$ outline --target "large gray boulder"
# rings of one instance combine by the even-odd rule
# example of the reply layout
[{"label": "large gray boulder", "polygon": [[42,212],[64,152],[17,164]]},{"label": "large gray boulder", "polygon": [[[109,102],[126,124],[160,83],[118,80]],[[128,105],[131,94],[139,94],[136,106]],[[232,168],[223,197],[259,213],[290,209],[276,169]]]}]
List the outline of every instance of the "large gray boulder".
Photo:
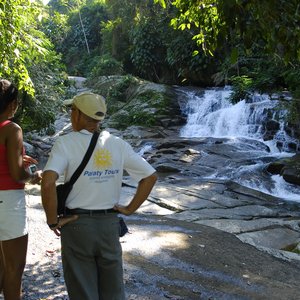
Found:
[{"label": "large gray boulder", "polygon": [[106,119],[106,125],[115,128],[124,129],[131,125],[154,126],[162,126],[166,128],[170,126],[182,125],[184,122],[184,118],[181,113],[178,101],[173,88],[169,86],[155,83],[128,76],[101,76],[91,87],[94,92],[101,94],[106,98],[108,106],[108,115]]}]

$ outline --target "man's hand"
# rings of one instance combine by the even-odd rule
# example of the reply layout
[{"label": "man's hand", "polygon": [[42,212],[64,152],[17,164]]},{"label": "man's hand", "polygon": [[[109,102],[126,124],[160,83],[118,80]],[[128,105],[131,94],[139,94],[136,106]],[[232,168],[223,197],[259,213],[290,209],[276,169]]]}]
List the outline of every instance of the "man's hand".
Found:
[{"label": "man's hand", "polygon": [[39,184],[41,182],[42,178],[42,173],[44,173],[40,170],[36,171],[33,175],[33,177],[29,182],[32,184]]},{"label": "man's hand", "polygon": [[156,173],[153,173],[153,174],[141,180],[138,184],[138,186],[135,194],[130,202],[127,206],[123,206],[116,204],[114,207],[114,209],[122,214],[126,215],[130,215],[134,213],[143,203],[146,200],[150,193],[157,179],[157,177]]},{"label": "man's hand", "polygon": [[58,220],[58,225],[50,229],[53,230],[56,235],[59,236],[61,235],[60,230],[63,226],[70,222],[74,221],[78,219],[78,215],[70,215],[72,216],[68,216],[60,217]]},{"label": "man's hand", "polygon": [[112,208],[115,210],[124,215],[127,215],[128,216],[132,214],[133,212],[130,211],[127,207],[127,206],[116,205]]}]

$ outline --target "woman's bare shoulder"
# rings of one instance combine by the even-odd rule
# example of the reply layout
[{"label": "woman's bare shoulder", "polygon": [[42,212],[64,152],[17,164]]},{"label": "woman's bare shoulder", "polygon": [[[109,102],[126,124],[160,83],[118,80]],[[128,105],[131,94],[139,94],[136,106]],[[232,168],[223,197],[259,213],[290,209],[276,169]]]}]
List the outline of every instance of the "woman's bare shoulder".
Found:
[{"label": "woman's bare shoulder", "polygon": [[22,128],[17,124],[13,122],[10,123],[5,126],[7,130],[10,134],[13,133],[22,133]]},{"label": "woman's bare shoulder", "polygon": [[22,131],[21,127],[17,124],[13,122],[10,123],[1,128],[0,133],[0,144],[6,144],[8,140],[14,139],[20,136],[22,137]]},{"label": "woman's bare shoulder", "polygon": [[22,128],[17,124],[13,122],[11,122],[11,123],[5,126],[6,127],[4,133],[3,131],[4,136],[3,136],[6,141],[6,143],[8,142],[12,142],[13,140],[20,141],[24,138],[23,137]]}]

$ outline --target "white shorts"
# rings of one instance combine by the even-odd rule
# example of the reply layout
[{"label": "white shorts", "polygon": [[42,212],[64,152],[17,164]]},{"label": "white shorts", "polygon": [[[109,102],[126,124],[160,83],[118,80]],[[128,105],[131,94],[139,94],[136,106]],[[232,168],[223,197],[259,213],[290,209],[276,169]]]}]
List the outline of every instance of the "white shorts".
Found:
[{"label": "white shorts", "polygon": [[3,241],[12,239],[26,235],[28,232],[28,228],[26,208],[25,193],[23,189],[18,190],[0,190],[0,241]]}]

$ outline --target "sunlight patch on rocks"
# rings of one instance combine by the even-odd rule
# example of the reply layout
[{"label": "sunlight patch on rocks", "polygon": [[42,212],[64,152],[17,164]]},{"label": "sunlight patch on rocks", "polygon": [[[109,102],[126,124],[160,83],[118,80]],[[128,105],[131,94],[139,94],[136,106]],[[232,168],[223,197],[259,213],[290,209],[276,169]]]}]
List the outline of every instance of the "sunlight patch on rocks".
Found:
[{"label": "sunlight patch on rocks", "polygon": [[[167,231],[156,232],[154,235],[152,229],[151,231],[144,228],[135,228],[131,230],[131,234],[127,234],[122,240],[122,247],[125,252],[129,251],[140,252],[144,256],[148,256],[159,255],[162,251],[162,249],[166,249],[170,248],[179,250],[188,248],[189,242],[188,244],[189,237],[187,234],[175,232],[165,232]],[[174,230],[174,228],[171,229]]]}]

